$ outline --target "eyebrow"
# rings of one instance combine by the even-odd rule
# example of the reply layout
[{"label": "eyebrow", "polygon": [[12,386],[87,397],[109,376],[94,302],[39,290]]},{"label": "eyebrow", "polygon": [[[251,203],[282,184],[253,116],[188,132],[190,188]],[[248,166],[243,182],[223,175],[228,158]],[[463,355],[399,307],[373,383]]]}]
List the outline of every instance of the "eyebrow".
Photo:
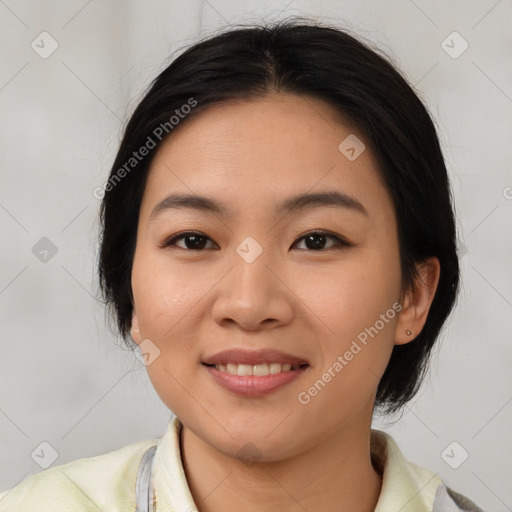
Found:
[{"label": "eyebrow", "polygon": [[[281,215],[318,207],[335,207],[352,210],[368,216],[368,211],[357,199],[344,193],[336,191],[327,191],[325,192],[301,194],[288,198],[274,206],[274,215]],[[204,196],[189,194],[171,194],[155,205],[150,214],[150,221],[154,220],[160,213],[167,210],[188,208],[225,217],[229,216],[229,212],[227,208],[216,200]]]}]

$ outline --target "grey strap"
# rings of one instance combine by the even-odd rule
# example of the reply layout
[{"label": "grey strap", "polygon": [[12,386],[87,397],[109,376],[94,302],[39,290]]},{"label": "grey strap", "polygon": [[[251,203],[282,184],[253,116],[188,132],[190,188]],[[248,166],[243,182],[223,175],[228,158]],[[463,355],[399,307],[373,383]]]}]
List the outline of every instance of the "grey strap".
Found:
[{"label": "grey strap", "polygon": [[471,512],[485,512],[469,499],[447,487],[444,483],[441,483],[436,493],[432,512],[458,512],[462,511]]},{"label": "grey strap", "polygon": [[156,447],[156,445],[148,449],[144,454],[139,465],[135,487],[136,499],[136,512],[148,512],[152,509],[153,493],[151,483],[151,473]]}]

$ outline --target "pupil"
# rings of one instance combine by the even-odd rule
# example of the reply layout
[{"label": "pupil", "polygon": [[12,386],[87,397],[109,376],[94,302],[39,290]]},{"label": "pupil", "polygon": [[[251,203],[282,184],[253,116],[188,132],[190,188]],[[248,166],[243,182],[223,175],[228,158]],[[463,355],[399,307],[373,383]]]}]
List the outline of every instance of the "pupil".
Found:
[{"label": "pupil", "polygon": [[192,240],[192,243],[188,243],[186,244],[188,248],[192,248],[196,249],[201,247],[200,246],[205,244],[201,244],[201,242],[204,242],[203,237],[195,235],[190,235],[185,238],[189,241]]},{"label": "pupil", "polygon": [[[326,235],[320,234],[316,234],[314,235],[308,235],[306,238],[306,245],[308,245],[307,243],[308,239],[311,243],[311,248],[320,249],[324,248]],[[318,238],[321,238],[321,241],[319,242]]]}]

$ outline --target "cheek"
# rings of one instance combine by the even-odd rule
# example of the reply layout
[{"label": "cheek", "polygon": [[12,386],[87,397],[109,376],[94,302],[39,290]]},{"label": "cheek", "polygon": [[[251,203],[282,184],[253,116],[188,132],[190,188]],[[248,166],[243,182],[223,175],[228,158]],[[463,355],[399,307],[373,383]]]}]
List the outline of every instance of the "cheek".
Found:
[{"label": "cheek", "polygon": [[[386,249],[367,251],[324,269],[326,274],[317,272],[309,274],[296,281],[297,286],[294,290],[315,314],[312,318],[317,318],[316,323],[322,331],[322,347],[324,359],[318,373],[330,370],[337,375],[343,374],[344,378],[332,379],[337,382],[331,388],[333,392],[339,386],[353,389],[357,388],[364,394],[369,393],[376,384],[384,371],[393,348],[400,284],[400,266],[398,260],[398,253],[391,247]],[[338,356],[342,357],[343,370],[337,365],[338,372],[333,366],[338,361]]]},{"label": "cheek", "polygon": [[218,279],[211,279],[208,275],[198,270],[196,265],[192,271],[192,265],[171,263],[170,258],[166,258],[164,254],[157,254],[146,258],[142,257],[134,262],[133,273],[133,289],[140,329],[149,338],[153,337],[157,340],[164,340],[175,336],[175,332],[179,330],[181,324],[189,322],[201,300]]},{"label": "cheek", "polygon": [[320,267],[310,272],[301,272],[296,278],[290,277],[293,281],[293,290],[324,325],[331,336],[355,335],[357,330],[374,324],[380,314],[384,314],[398,298],[400,286],[399,267],[393,256],[388,258],[385,254],[375,251],[375,255],[370,252],[360,257],[355,255],[349,259]]}]

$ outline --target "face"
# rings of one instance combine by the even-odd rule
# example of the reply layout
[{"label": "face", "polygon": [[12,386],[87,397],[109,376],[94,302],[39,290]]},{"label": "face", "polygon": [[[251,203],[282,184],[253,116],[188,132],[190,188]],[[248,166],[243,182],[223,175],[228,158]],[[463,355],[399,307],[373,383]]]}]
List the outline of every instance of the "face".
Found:
[{"label": "face", "polygon": [[[376,162],[368,146],[358,155],[362,147],[342,141],[355,135],[364,144],[364,137],[327,104],[318,99],[276,93],[263,99],[225,104],[205,110],[179,127],[159,150],[151,167],[141,206],[132,275],[134,306],[132,336],[138,344],[144,340],[150,356],[147,372],[160,398],[198,438],[225,454],[235,456],[247,442],[255,446],[261,459],[275,460],[299,453],[353,425],[367,424],[372,413],[377,386],[396,342],[401,279],[396,220],[392,202],[378,174]],[[242,349],[254,354],[261,350],[276,350],[308,364],[299,369],[268,376],[235,377],[203,364],[223,350]],[[222,212],[183,204],[160,203],[171,194],[202,195],[222,206]],[[277,207],[303,194],[330,194],[331,202],[316,200],[296,202],[294,208]],[[272,371],[272,357],[258,354]],[[258,379],[265,379],[264,386],[251,385]],[[237,373],[246,371],[243,367],[234,367]]]}]

